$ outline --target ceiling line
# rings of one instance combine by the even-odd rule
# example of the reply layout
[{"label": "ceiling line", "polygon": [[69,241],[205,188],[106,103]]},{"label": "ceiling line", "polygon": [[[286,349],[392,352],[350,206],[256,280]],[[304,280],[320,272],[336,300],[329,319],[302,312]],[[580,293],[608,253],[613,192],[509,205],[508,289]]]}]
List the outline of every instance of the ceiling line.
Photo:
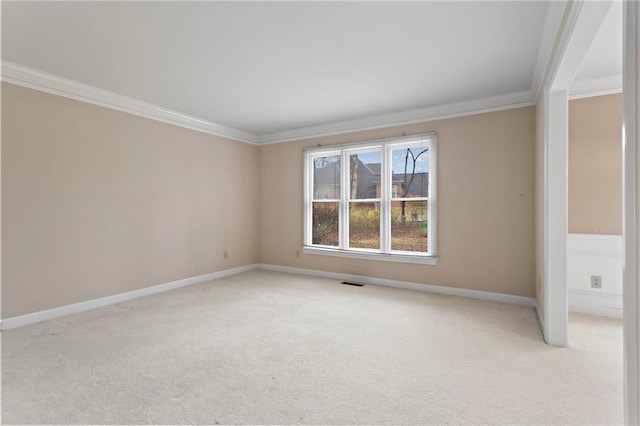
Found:
[{"label": "ceiling line", "polygon": [[533,93],[529,90],[524,91],[514,92],[503,95],[435,106],[394,113],[377,115],[365,118],[339,122],[267,134],[258,135],[258,145],[279,143],[347,133],[406,125],[491,112],[534,105]]},{"label": "ceiling line", "polygon": [[575,80],[569,90],[569,100],[619,93],[622,92],[622,74],[617,74],[608,76],[589,79]]},{"label": "ceiling line", "polygon": [[561,25],[567,5],[566,1],[550,2],[545,19],[542,36],[540,42],[537,60],[532,81],[532,91],[536,100],[541,88],[547,70],[552,57],[552,54]]},{"label": "ceiling line", "polygon": [[89,103],[125,112],[190,129],[247,143],[256,144],[258,139],[255,134],[220,124],[132,98],[31,68],[11,62],[2,60],[2,81]]},{"label": "ceiling line", "polygon": [[198,131],[254,145],[269,144],[390,127],[464,116],[528,106],[535,104],[535,94],[529,90],[509,93],[503,95],[470,100],[394,113],[377,115],[359,119],[331,123],[258,135],[238,129],[222,125],[203,119],[101,89],[8,61],[2,61],[1,79],[6,82],[77,100]]}]

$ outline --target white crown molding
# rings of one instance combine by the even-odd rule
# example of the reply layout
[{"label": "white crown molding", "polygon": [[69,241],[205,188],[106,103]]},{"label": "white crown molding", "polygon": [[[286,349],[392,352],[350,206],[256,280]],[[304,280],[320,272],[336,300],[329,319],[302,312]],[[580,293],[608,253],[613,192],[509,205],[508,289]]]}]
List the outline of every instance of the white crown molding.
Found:
[{"label": "white crown molding", "polygon": [[536,100],[542,86],[556,41],[565,11],[567,5],[567,1],[550,2],[547,12],[539,47],[537,60],[532,81],[532,94]]},{"label": "white crown molding", "polygon": [[2,81],[109,108],[206,133],[252,144],[270,144],[390,127],[465,116],[529,106],[534,104],[535,94],[529,90],[510,93],[503,95],[416,109],[395,113],[383,114],[364,118],[259,135],[215,123],[88,85],[7,61],[2,61]]},{"label": "white crown molding", "polygon": [[222,125],[165,108],[121,95],[68,79],[47,73],[14,63],[2,60],[2,81],[93,104],[194,130],[226,138],[254,144],[258,141],[255,134]]},{"label": "white crown molding", "polygon": [[533,94],[530,90],[526,90],[498,96],[417,109],[402,112],[378,115],[370,117],[315,126],[260,135],[258,137],[258,145],[271,144],[355,132],[424,122],[516,108],[533,105],[535,100]]},{"label": "white crown molding", "polygon": [[614,75],[591,79],[575,80],[569,91],[569,100],[591,97],[620,93],[622,92],[622,75]]},{"label": "white crown molding", "polygon": [[250,264],[243,266],[224,270],[207,274],[183,279],[167,283],[152,286],[100,298],[54,308],[14,317],[3,319],[0,323],[0,330],[7,330],[23,326],[53,319],[68,315],[98,308],[150,295],[168,291],[195,284],[222,278],[240,273],[249,271],[257,268],[258,264]]}]

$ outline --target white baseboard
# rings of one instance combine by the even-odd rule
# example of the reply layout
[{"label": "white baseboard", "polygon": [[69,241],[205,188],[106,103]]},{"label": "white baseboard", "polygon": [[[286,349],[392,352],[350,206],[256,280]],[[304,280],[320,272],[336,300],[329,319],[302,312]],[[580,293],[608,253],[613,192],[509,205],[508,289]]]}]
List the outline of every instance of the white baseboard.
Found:
[{"label": "white baseboard", "polygon": [[457,296],[536,307],[536,302],[533,298],[481,291],[393,280],[299,268],[265,264],[252,264],[244,266],[188,278],[109,296],[9,318],[0,321],[0,330],[7,330],[72,314],[114,304],[128,300],[171,290],[215,279],[219,279],[258,268],[267,270],[333,279],[359,282],[367,284]]},{"label": "white baseboard", "polygon": [[137,298],[154,294],[168,291],[198,283],[222,278],[255,269],[259,266],[256,263],[244,266],[228,269],[207,274],[183,279],[140,289],[73,304],[4,319],[0,323],[0,330],[7,330],[80,312],[118,303]]},{"label": "white baseboard", "polygon": [[610,293],[603,293],[597,290],[585,290],[569,289],[569,311],[574,312],[583,313],[610,317],[622,319],[623,315],[623,306],[622,295]]},{"label": "white baseboard", "polygon": [[537,318],[539,325],[543,337],[544,339],[545,330],[544,319],[541,311],[539,306],[536,301],[534,308]]},{"label": "white baseboard", "polygon": [[532,307],[536,306],[536,302],[534,298],[481,291],[449,287],[410,282],[385,279],[348,274],[330,272],[267,264],[258,264],[259,269],[325,278],[334,279],[344,281],[352,281],[360,283],[427,292],[458,296],[491,301],[529,306]]}]

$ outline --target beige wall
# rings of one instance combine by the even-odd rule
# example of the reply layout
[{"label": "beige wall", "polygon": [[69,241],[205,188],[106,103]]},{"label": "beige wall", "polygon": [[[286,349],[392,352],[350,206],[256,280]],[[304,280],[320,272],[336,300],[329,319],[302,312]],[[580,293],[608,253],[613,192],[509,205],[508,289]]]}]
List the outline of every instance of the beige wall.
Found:
[{"label": "beige wall", "polygon": [[622,234],[622,226],[622,106],[621,95],[617,94],[569,101],[569,191],[568,212],[570,233],[603,234]]},{"label": "beige wall", "polygon": [[[64,98],[2,83],[2,317],[10,317],[257,262],[257,147]],[[229,254],[228,260],[222,259],[225,249]]]},{"label": "beige wall", "polygon": [[[479,290],[531,297],[535,295],[534,274],[534,133],[535,119],[533,107],[523,108],[451,119],[259,147],[259,258],[262,263],[272,264]],[[303,147],[362,141],[387,137],[438,131],[438,265],[433,266],[359,260],[303,254],[297,259],[296,251],[301,250],[303,222],[302,203]]]},{"label": "beige wall", "polygon": [[[265,263],[536,297],[543,310],[542,267],[542,188],[543,136],[542,95],[535,108],[525,108],[274,145],[256,147],[44,93],[2,83],[2,242],[3,260],[2,317],[5,318],[252,263]],[[386,263],[301,254],[302,234],[302,147],[370,140],[437,130],[439,141],[439,263],[435,266]],[[621,121],[620,94],[570,101],[569,202],[569,232],[619,234],[621,230]]]}]

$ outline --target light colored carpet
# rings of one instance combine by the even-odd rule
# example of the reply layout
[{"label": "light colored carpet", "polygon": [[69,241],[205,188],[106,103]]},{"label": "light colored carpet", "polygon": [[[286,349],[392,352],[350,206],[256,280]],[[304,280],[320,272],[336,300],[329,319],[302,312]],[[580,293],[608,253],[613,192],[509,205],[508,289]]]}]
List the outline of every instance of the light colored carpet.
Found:
[{"label": "light colored carpet", "polygon": [[350,287],[334,281],[257,270],[230,277],[13,330],[2,332],[2,419],[4,423],[125,424],[232,424],[241,423],[264,424],[445,424],[622,424],[622,324],[617,320],[581,315],[571,315],[571,348],[560,348],[544,345],[532,308],[372,286]]}]

